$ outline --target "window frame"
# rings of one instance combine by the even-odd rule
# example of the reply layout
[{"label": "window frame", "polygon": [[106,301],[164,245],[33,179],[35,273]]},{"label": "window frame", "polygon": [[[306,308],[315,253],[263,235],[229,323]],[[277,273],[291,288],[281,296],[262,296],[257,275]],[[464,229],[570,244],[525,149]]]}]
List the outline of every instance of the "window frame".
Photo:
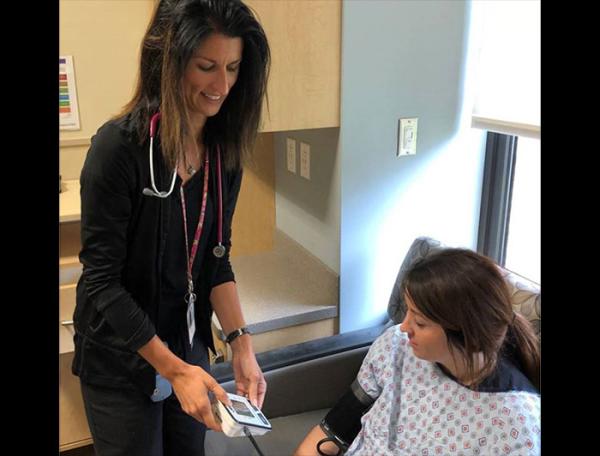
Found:
[{"label": "window frame", "polygon": [[489,131],[487,134],[483,181],[478,234],[477,251],[482,254],[492,259],[501,266],[505,266],[512,197],[516,162],[516,157],[518,138],[517,136]]}]

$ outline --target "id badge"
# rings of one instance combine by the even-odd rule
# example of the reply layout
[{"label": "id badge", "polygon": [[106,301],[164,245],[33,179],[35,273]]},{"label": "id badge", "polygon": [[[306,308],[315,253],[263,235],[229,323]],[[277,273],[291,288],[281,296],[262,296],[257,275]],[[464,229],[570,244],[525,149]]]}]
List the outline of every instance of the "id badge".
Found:
[{"label": "id badge", "polygon": [[162,401],[167,398],[172,394],[172,387],[170,383],[163,377],[157,373],[156,375],[155,388],[150,398],[154,402],[158,402]]},{"label": "id badge", "polygon": [[187,314],[187,321],[188,335],[190,346],[193,346],[193,340],[196,328],[195,327],[194,305],[195,301],[195,296],[192,292],[188,301]]},{"label": "id badge", "polygon": [[[163,377],[158,373],[156,373],[155,382],[155,388],[152,395],[150,397],[153,402],[159,402],[169,397],[172,393],[172,387],[170,383]],[[164,345],[168,348],[168,342],[163,341]]]}]

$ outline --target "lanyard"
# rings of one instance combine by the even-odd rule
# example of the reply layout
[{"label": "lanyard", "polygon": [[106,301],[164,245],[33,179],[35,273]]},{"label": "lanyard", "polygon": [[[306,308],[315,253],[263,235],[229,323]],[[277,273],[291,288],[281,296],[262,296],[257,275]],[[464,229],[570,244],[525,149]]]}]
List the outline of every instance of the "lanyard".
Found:
[{"label": "lanyard", "polygon": [[190,298],[195,301],[194,286],[193,288],[192,269],[193,263],[195,259],[203,226],[206,208],[208,189],[209,167],[209,156],[208,151],[205,152],[204,177],[204,183],[201,210],[197,227],[193,241],[191,251],[189,247],[188,238],[186,207],[183,183],[180,188],[180,193],[182,204],[182,208],[184,227],[184,235],[186,247],[187,269],[188,293],[186,296],[186,302]]}]

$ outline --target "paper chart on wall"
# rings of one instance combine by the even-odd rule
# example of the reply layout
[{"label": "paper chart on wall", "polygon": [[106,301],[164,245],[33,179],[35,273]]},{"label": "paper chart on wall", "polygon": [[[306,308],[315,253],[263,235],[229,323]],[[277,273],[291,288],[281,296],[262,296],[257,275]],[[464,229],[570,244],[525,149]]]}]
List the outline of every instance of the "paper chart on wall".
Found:
[{"label": "paper chart on wall", "polygon": [[59,108],[60,130],[79,130],[80,126],[75,79],[73,64],[73,60],[72,56],[59,56]]}]

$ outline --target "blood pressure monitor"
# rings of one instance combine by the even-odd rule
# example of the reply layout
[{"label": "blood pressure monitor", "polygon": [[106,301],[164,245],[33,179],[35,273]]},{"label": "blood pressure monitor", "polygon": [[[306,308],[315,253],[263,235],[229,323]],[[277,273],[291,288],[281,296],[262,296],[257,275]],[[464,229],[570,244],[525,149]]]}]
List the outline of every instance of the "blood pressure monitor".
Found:
[{"label": "blood pressure monitor", "polygon": [[261,411],[249,402],[245,397],[229,393],[227,394],[231,402],[231,406],[226,405],[218,401],[213,405],[214,413],[221,422],[223,431],[227,436],[232,437],[242,436],[246,435],[244,428],[252,435],[262,435],[271,430],[271,425]]}]

